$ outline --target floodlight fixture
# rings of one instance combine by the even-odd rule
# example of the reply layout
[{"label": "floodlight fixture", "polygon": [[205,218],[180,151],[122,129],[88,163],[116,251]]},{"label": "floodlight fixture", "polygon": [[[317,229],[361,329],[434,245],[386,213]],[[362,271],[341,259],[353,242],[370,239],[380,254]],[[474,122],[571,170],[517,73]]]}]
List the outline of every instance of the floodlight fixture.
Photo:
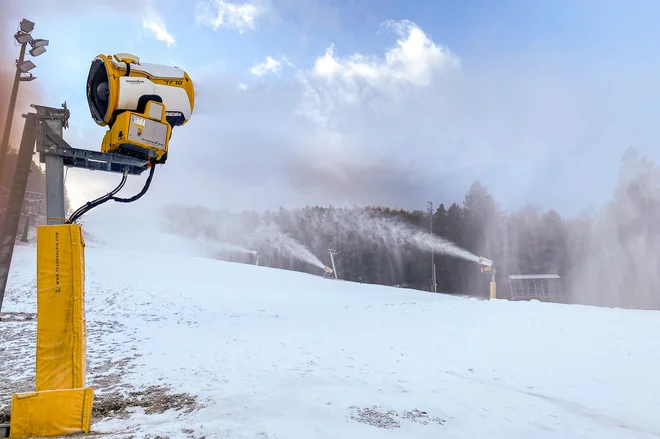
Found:
[{"label": "floodlight fixture", "polygon": [[33,48],[42,47],[48,46],[49,42],[49,40],[43,39],[34,39],[31,43],[31,45]]},{"label": "floodlight fixture", "polygon": [[37,77],[32,75],[31,71],[26,73],[22,73],[19,78],[19,81],[28,82],[35,80]]},{"label": "floodlight fixture", "polygon": [[24,18],[20,23],[20,30],[25,33],[29,33],[34,29],[35,23],[31,21]]},{"label": "floodlight fixture", "polygon": [[34,57],[36,57],[46,52],[46,47],[42,46],[37,46],[39,47],[35,47],[29,51],[30,55]]},{"label": "floodlight fixture", "polygon": [[35,68],[36,66],[32,61],[28,60],[18,64],[17,67],[21,72],[26,73]]},{"label": "floodlight fixture", "polygon": [[32,36],[30,35],[31,34],[19,32],[15,34],[15,38],[18,43],[20,44],[24,44],[32,42],[33,40]]}]

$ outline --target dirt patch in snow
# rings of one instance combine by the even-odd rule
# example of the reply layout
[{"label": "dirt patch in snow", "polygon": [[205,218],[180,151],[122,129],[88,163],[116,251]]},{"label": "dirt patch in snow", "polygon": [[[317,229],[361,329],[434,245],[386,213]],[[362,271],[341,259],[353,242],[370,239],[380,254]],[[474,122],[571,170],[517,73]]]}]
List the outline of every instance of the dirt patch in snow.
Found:
[{"label": "dirt patch in snow", "polygon": [[28,321],[32,321],[36,319],[36,313],[14,312],[5,312],[0,314],[0,322],[7,322]]},{"label": "dirt patch in snow", "polygon": [[107,417],[120,418],[127,418],[130,414],[128,408],[139,407],[144,409],[145,414],[160,414],[172,409],[188,414],[193,411],[199,406],[196,397],[186,393],[172,393],[170,388],[163,386],[151,386],[143,390],[131,391],[125,394],[119,392],[102,394],[95,397],[94,403],[92,411],[93,421],[97,421]]},{"label": "dirt patch in snow", "polygon": [[[0,423],[6,423],[10,415],[12,393],[34,392],[35,386],[36,313],[3,313],[0,325],[0,363],[2,367],[0,371]],[[142,354],[126,352],[122,345],[126,342],[124,326],[115,321],[90,321],[88,326],[87,384],[95,389],[95,403],[100,400],[101,408],[110,400],[115,399],[121,390],[127,388],[123,378],[135,368],[135,361]],[[158,393],[152,389],[141,391],[153,394],[156,404],[164,399],[163,392]],[[123,391],[129,401],[125,406],[135,405],[129,402],[144,395],[137,394],[132,396]]]},{"label": "dirt patch in snow", "polygon": [[[129,418],[129,408],[139,407],[144,409],[145,414],[160,414],[172,409],[188,414],[198,408],[197,398],[187,393],[172,393],[170,388],[163,386],[152,386],[145,389],[127,392],[126,394],[110,393],[95,395],[92,411],[92,417],[93,423],[105,418]],[[10,422],[10,406],[0,408],[0,424]]]},{"label": "dirt patch in snow", "polygon": [[384,412],[380,410],[380,408],[375,406],[370,408],[360,408],[352,406],[351,409],[356,411],[351,415],[351,419],[363,423],[379,428],[390,429],[399,428],[400,424],[396,418],[396,412],[391,410]]},{"label": "dirt patch in snow", "polygon": [[424,425],[432,424],[443,425],[446,421],[438,417],[432,417],[426,412],[415,409],[411,411],[404,411],[401,417],[410,421]]},{"label": "dirt patch in snow", "polygon": [[376,406],[363,408],[355,406],[348,407],[354,411],[351,415],[351,419],[359,422],[379,428],[388,429],[400,428],[400,420],[403,419],[423,425],[435,424],[443,426],[446,421],[438,417],[432,417],[427,412],[416,409],[409,411],[405,411],[400,414],[392,410],[385,411]]}]

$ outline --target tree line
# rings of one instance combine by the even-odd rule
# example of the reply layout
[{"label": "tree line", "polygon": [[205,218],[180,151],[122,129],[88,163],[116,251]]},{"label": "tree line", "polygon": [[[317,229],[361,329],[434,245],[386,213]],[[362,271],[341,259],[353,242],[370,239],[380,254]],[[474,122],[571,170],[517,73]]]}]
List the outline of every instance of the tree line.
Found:
[{"label": "tree line", "polygon": [[[185,208],[186,224],[209,240],[230,241],[238,245],[250,245],[239,237],[263,224],[272,224],[307,247],[329,267],[330,263],[329,248],[336,251],[335,261],[339,277],[344,280],[412,288],[432,291],[431,253],[408,246],[395,249],[387,243],[365,236],[350,228],[336,226],[342,219],[357,213],[393,219],[431,232],[444,238],[473,253],[494,260],[497,269],[498,297],[508,297],[508,274],[559,274],[565,302],[644,309],[660,309],[660,171],[652,162],[632,149],[622,158],[618,182],[609,202],[598,211],[564,219],[557,211],[530,206],[511,212],[503,211],[484,185],[475,181],[460,202],[439,203],[432,213],[426,209],[408,210],[377,206],[345,208],[312,206],[301,209],[280,209],[276,211],[231,213],[227,211],[210,213],[202,208]],[[442,254],[435,254],[437,292],[487,298],[490,277],[481,273],[478,264]],[[319,269],[290,255],[262,245],[259,250],[260,265],[319,274]],[[254,263],[254,256],[248,253],[219,250],[213,255],[220,259]],[[241,231],[226,225],[240,223]],[[180,207],[170,212],[182,212]],[[208,221],[200,221],[204,215]]]},{"label": "tree line", "polygon": [[[430,232],[432,220],[432,233],[448,240],[473,253],[493,260],[497,269],[498,297],[507,298],[508,274],[556,274],[560,276],[566,302],[643,309],[660,309],[660,169],[648,158],[631,149],[622,157],[617,184],[607,204],[597,211],[564,219],[556,210],[527,206],[516,211],[503,211],[484,185],[475,181],[461,201],[438,204],[430,214],[427,209],[409,210],[378,206],[344,208],[315,206],[260,212],[248,211],[238,214],[187,207],[184,212],[191,227],[202,230],[206,240],[251,246],[240,237],[263,224],[275,224],[280,230],[305,246],[325,264],[330,265],[329,249],[336,250],[335,261],[339,277],[343,280],[411,288],[428,291],[432,289],[431,253],[409,246],[393,248],[389,243],[368,237],[349,227],[337,227],[343,219],[359,214],[392,219]],[[482,274],[476,263],[437,253],[434,257],[438,292],[487,298],[490,277]],[[258,249],[261,265],[319,274],[319,269],[284,252],[262,244]],[[45,193],[45,175],[37,164],[33,163],[27,187],[28,191]],[[212,255],[220,259],[254,264],[254,256],[248,253],[219,250]],[[7,157],[7,169],[13,169],[17,154],[10,152]],[[10,188],[12,174],[4,173],[2,188]],[[45,203],[41,204],[38,214],[41,218],[32,224],[44,223]],[[240,230],[220,224],[236,224],[238,219]]]}]

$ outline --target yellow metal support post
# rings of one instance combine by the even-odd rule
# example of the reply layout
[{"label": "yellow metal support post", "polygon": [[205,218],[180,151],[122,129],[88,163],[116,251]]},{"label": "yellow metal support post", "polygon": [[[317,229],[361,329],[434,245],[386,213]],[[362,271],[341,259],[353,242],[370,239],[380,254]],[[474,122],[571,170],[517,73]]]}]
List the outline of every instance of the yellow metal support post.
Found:
[{"label": "yellow metal support post", "polygon": [[37,235],[37,335],[36,358],[36,392],[17,394],[13,395],[10,431],[10,438],[46,437],[74,433],[89,433],[94,391],[86,387],[86,323],[84,307],[84,282],[85,278],[84,239],[82,228],[76,224],[38,226]]},{"label": "yellow metal support post", "polygon": [[86,324],[84,308],[84,278],[85,274],[84,247],[84,239],[81,226],[74,224],[39,226],[37,232],[37,341],[36,364],[36,390],[72,389],[85,387],[86,357]]},{"label": "yellow metal support post", "polygon": [[13,394],[9,438],[45,437],[74,433],[89,433],[91,423],[94,389],[86,387],[87,337],[85,318],[85,242],[82,229],[78,224],[63,224],[59,225],[40,226],[37,230],[37,345],[36,392]]},{"label": "yellow metal support post", "polygon": [[496,299],[496,268],[492,266],[492,278],[490,284],[490,299]]},{"label": "yellow metal support post", "polygon": [[[84,308],[84,282],[85,278],[84,239],[81,227],[76,224],[65,224],[64,209],[63,158],[45,147],[47,128],[61,138],[68,116],[68,111],[63,104],[64,110],[48,109],[37,106],[38,114],[29,113],[26,117],[24,132],[36,131],[37,150],[42,154],[41,161],[46,163],[46,205],[48,225],[37,228],[37,329],[36,352],[36,392],[14,394],[12,400],[9,434],[11,438],[49,437],[75,433],[89,433],[94,391],[86,386],[86,324]],[[33,143],[27,151],[32,155]]]},{"label": "yellow metal support post", "polygon": [[485,259],[481,258],[482,261],[488,261],[491,265],[481,266],[481,273],[490,273],[492,277],[490,284],[490,299],[496,299],[496,268],[492,266],[492,262]]}]

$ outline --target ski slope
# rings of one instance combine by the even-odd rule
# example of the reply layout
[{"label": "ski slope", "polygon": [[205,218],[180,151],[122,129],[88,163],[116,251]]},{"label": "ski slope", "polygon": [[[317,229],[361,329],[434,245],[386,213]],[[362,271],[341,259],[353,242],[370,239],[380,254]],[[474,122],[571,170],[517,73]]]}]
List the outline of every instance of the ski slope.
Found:
[{"label": "ski slope", "polygon": [[[179,251],[120,249],[90,243],[87,249],[88,380],[97,392],[93,431],[105,438],[251,438],[268,439],[355,438],[490,438],[595,438],[660,438],[660,313],[549,304],[475,300],[324,279],[311,275],[194,257]],[[0,408],[8,408],[10,392],[32,390],[34,375],[35,247],[17,246],[3,311],[11,318],[0,323]]]}]

